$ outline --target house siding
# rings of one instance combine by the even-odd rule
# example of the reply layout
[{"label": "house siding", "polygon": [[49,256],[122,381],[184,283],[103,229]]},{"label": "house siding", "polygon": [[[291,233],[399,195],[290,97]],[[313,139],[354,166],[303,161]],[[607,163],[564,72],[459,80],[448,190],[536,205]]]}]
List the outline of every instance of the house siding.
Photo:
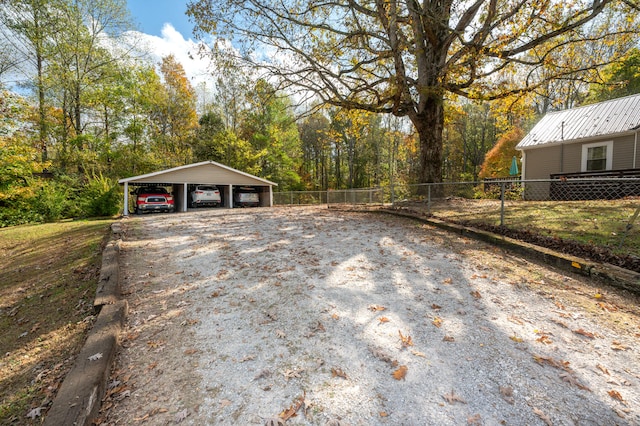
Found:
[{"label": "house siding", "polygon": [[528,180],[535,179],[549,179],[549,175],[552,173],[557,173],[561,166],[560,162],[562,154],[562,147],[558,145],[537,149],[532,149],[526,150],[526,166],[524,179]]},{"label": "house siding", "polygon": [[613,164],[612,166],[613,170],[633,169],[633,165],[634,145],[635,135],[628,135],[614,140],[613,153]]}]

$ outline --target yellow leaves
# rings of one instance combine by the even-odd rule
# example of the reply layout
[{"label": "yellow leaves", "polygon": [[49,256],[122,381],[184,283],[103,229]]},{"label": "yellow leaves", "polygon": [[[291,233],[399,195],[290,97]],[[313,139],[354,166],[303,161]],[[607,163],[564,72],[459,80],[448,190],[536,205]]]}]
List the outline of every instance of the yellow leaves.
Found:
[{"label": "yellow leaves", "polygon": [[412,346],[413,346],[413,342],[411,336],[404,336],[400,330],[398,330],[399,335],[400,337],[402,348],[406,348]]},{"label": "yellow leaves", "polygon": [[404,365],[400,365],[392,374],[393,378],[397,380],[404,380],[406,376],[408,369],[408,367]]},{"label": "yellow leaves", "polygon": [[442,320],[441,318],[436,316],[436,317],[433,318],[432,323],[435,327],[440,328],[442,325]]},{"label": "yellow leaves", "polygon": [[518,343],[522,343],[523,341],[523,339],[519,337],[515,336],[517,335],[513,335],[509,337],[511,338],[510,339],[515,342]]},{"label": "yellow leaves", "polygon": [[340,319],[340,317],[337,313],[333,313],[331,317],[332,317],[332,319],[336,320],[336,321]]}]

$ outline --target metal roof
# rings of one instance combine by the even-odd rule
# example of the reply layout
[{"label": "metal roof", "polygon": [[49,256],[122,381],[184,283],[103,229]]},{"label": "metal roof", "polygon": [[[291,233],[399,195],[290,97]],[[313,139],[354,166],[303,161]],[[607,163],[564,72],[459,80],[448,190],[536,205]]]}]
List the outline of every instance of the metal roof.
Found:
[{"label": "metal roof", "polygon": [[248,185],[259,185],[278,186],[278,184],[252,175],[213,161],[207,161],[203,162],[190,164],[169,169],[137,176],[122,179],[118,180],[120,184],[128,183],[132,184],[165,183],[179,184],[184,183]]},{"label": "metal roof", "polygon": [[515,148],[521,150],[547,144],[577,141],[580,140],[624,133],[638,129],[640,125],[640,94],[638,94],[581,107],[546,114],[518,144]]}]

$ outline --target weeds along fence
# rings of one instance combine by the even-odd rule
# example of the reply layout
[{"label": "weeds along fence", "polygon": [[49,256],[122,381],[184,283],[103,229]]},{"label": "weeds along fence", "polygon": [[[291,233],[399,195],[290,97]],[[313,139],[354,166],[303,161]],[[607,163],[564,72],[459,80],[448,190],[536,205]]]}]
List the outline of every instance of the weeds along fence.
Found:
[{"label": "weeds along fence", "polygon": [[274,205],[326,204],[336,208],[343,207],[369,209],[383,206],[401,210],[405,210],[451,222],[488,229],[499,229],[522,233],[529,233],[551,238],[558,238],[606,248],[618,254],[640,256],[640,178],[581,178],[577,179],[520,180],[510,179],[497,179],[478,182],[463,182],[409,185],[395,185],[391,187],[345,190],[274,193]]}]

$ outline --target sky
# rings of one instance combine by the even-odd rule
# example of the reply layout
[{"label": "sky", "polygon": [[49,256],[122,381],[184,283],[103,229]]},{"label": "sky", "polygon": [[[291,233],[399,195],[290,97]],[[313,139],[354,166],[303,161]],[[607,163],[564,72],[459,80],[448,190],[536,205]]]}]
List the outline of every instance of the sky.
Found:
[{"label": "sky", "polygon": [[194,88],[200,85],[212,86],[211,68],[208,60],[198,57],[198,47],[193,35],[193,26],[186,14],[188,0],[127,0],[127,4],[145,47],[150,52],[152,61],[157,64],[161,62],[162,57],[173,54],[182,65]]},{"label": "sky", "polygon": [[132,15],[133,19],[138,26],[140,31],[150,35],[161,37],[163,28],[165,24],[169,24],[186,39],[193,38],[192,33],[193,25],[185,14],[187,7],[188,0],[127,0],[128,7]]}]

